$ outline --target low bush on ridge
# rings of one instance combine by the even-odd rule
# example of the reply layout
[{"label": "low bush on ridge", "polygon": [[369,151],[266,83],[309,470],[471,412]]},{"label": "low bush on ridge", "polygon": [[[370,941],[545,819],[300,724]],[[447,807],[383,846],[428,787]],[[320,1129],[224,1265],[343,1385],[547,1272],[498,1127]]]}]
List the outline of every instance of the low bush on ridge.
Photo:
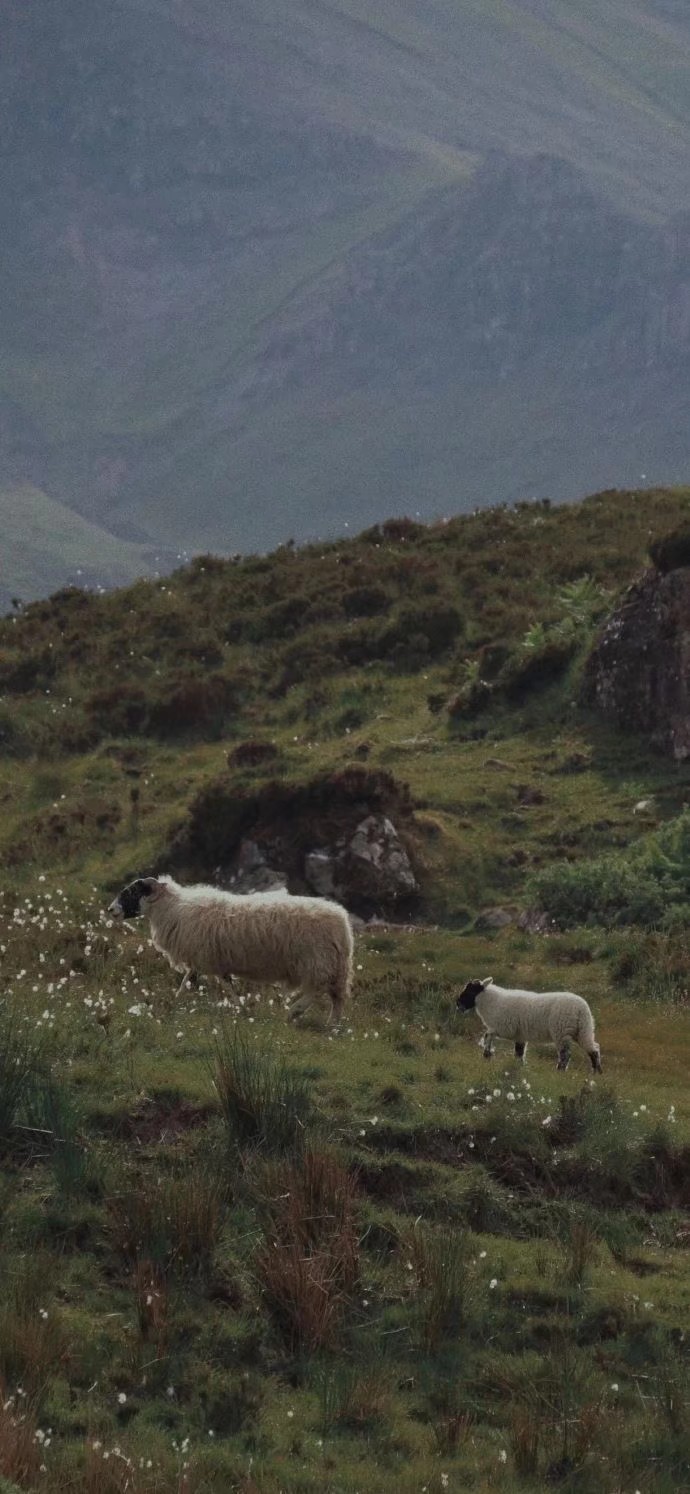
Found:
[{"label": "low bush on ridge", "polygon": [[591,923],[605,926],[638,925],[649,928],[659,925],[669,927],[690,923],[690,810],[684,810],[679,816],[623,854],[613,854],[585,862],[559,863],[539,871],[528,880],[526,891],[528,898],[562,928]]}]

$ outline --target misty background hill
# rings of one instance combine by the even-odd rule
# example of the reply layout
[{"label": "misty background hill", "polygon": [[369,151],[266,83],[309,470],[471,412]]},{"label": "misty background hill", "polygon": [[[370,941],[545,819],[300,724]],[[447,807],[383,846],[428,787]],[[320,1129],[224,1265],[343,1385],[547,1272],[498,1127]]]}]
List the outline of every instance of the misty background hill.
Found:
[{"label": "misty background hill", "polygon": [[2,0],[0,86],[5,224],[0,247],[4,310],[0,340],[0,480],[5,537],[0,600],[36,594],[73,577],[110,584],[173,562],[184,551],[265,549],[284,539],[331,535],[404,511],[426,517],[538,495],[567,500],[590,488],[684,480],[690,455],[688,360],[690,353],[690,14],[674,0],[352,0],[35,0]]}]

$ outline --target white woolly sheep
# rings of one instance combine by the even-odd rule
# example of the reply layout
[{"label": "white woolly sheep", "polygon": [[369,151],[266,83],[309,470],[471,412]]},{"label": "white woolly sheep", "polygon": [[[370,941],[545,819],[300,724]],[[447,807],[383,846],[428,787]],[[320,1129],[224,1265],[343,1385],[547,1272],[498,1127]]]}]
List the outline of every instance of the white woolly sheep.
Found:
[{"label": "white woolly sheep", "polygon": [[537,993],[503,988],[494,983],[492,977],[469,981],[457,998],[457,1009],[464,1011],[476,1010],[486,1030],[482,1042],[485,1059],[492,1058],[494,1037],[507,1038],[515,1043],[515,1056],[523,1061],[528,1041],[553,1041],[558,1050],[557,1068],[565,1071],[570,1060],[570,1040],[574,1040],[586,1051],[595,1072],[601,1072],[600,1049],[595,1037],[593,1016],[587,1003],[581,996],[568,992]]},{"label": "white woolly sheep", "polygon": [[331,997],[331,1020],[339,1020],[350,991],[352,976],[353,938],[349,915],[340,905],[323,899],[292,896],[282,891],[239,896],[207,885],[180,886],[171,877],[143,877],[127,885],[109,906],[109,913],[127,920],[145,912],[149,915],[152,941],[156,949],[166,957],[174,969],[185,971],[178,996],[191,972],[228,979],[234,975],[261,982],[283,981],[302,992],[289,1007],[290,1019],[302,1014],[323,993]]}]

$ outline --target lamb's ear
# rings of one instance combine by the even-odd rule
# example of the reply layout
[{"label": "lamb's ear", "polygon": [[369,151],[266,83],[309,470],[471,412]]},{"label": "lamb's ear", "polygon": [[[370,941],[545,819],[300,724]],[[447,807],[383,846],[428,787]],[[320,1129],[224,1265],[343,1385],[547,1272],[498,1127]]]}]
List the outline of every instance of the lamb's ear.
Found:
[{"label": "lamb's ear", "polygon": [[491,976],[481,980],[480,984],[483,990],[485,988],[489,985],[493,983],[493,977]]}]

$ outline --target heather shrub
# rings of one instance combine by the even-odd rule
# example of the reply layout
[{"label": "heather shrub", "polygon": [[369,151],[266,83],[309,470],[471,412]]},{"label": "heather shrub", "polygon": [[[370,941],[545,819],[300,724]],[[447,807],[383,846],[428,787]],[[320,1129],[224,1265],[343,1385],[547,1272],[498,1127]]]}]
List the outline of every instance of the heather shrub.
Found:
[{"label": "heather shrub", "polygon": [[362,585],[345,592],[342,599],[342,604],[345,614],[351,618],[362,618],[371,617],[384,612],[391,604],[391,597],[381,586],[373,585]]},{"label": "heather shrub", "polygon": [[251,767],[270,762],[274,762],[280,755],[278,747],[274,743],[255,739],[249,739],[239,743],[228,755],[228,764],[232,767]]},{"label": "heather shrub", "polygon": [[58,663],[57,652],[47,647],[34,650],[22,650],[18,652],[0,651],[0,694],[25,694],[49,686],[55,677]]},{"label": "heather shrub", "polygon": [[221,734],[228,715],[238,710],[244,693],[242,685],[237,679],[219,672],[173,676],[167,680],[165,691],[152,701],[149,716],[150,732],[165,737],[201,731],[212,736]]},{"label": "heather shrub", "polygon": [[151,703],[150,697],[143,687],[130,683],[122,683],[94,691],[86,697],[85,708],[87,716],[101,733],[113,736],[129,735],[145,732],[149,723]]}]

